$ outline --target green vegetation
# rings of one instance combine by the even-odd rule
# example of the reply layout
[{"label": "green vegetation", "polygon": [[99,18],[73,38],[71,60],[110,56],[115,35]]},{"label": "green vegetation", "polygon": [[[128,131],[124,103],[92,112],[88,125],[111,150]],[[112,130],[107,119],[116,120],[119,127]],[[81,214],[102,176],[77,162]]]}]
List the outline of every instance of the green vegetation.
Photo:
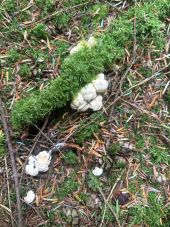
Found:
[{"label": "green vegetation", "polygon": [[[37,196],[33,203],[29,206],[22,201],[23,218],[25,226],[35,226],[42,225],[46,227],[69,225],[74,226],[73,221],[77,218],[80,226],[100,226],[103,220],[103,226],[116,226],[119,221],[121,226],[169,226],[170,213],[168,195],[168,183],[170,178],[169,123],[170,93],[168,89],[168,57],[167,53],[169,24],[167,19],[170,11],[169,0],[130,0],[124,1],[66,0],[35,0],[30,3],[26,0],[17,1],[5,0],[0,4],[0,23],[2,36],[0,42],[0,90],[8,114],[12,114],[13,131],[11,135],[12,142],[16,151],[16,160],[19,173],[24,172],[24,165],[18,164],[25,160],[29,150],[36,140],[35,152],[56,143],[65,141],[67,145],[58,152],[54,152],[49,171],[35,178],[29,177],[20,179],[20,190],[22,200],[29,189],[33,189]],[[96,113],[88,112],[79,114],[69,110],[69,103],[81,87],[93,79],[100,72],[105,72],[110,83],[105,100],[105,109]],[[5,137],[0,123],[0,160],[2,172],[0,179],[4,184],[1,204],[8,208],[8,194],[10,194],[11,205],[10,210],[15,213],[16,203],[16,193],[11,181],[5,176],[4,153],[6,156]],[[81,40],[87,40],[91,34],[97,39],[97,45],[90,50],[85,48],[75,55],[69,56],[70,48]],[[30,125],[38,123],[40,129],[44,121],[51,112],[52,114],[39,138],[34,134],[39,132],[32,129],[24,130],[21,137],[19,130]],[[92,171],[96,166],[102,166],[103,174],[98,177],[93,175]],[[10,215],[2,208],[2,219],[10,226]],[[6,155],[7,163],[10,177],[11,173],[9,155]],[[72,210],[77,210],[76,218],[72,217]],[[32,209],[38,202],[37,213]],[[9,193],[4,190],[8,185]],[[80,152],[77,144],[83,148]],[[68,149],[69,145],[74,148]],[[117,219],[113,214],[114,210]]]},{"label": "green vegetation", "polygon": [[[12,113],[12,123],[15,128],[20,128],[23,126],[32,124],[43,118],[55,109],[65,106],[76,94],[80,88],[92,80],[99,73],[116,61],[121,60],[124,55],[124,47],[127,45],[132,45],[133,37],[133,23],[132,19],[135,15],[137,19],[137,36],[139,41],[144,39],[144,37],[149,36],[155,43],[161,36],[161,30],[163,26],[163,21],[168,13],[170,6],[167,0],[164,1],[156,0],[151,3],[129,10],[126,14],[114,21],[106,33],[101,36],[96,46],[92,50],[88,49],[84,49],[66,59],[62,64],[60,77],[52,81],[46,89],[34,92],[31,96],[17,102],[13,108]],[[131,23],[128,21],[131,20]]]},{"label": "green vegetation", "polygon": [[87,140],[93,137],[93,134],[97,132],[100,128],[101,123],[104,123],[105,119],[104,115],[99,113],[96,113],[92,114],[89,118],[89,119],[91,123],[89,125],[84,119],[81,123],[80,121],[80,125],[77,132],[75,136],[76,138],[76,142],[81,145]]},{"label": "green vegetation", "polygon": [[32,34],[37,38],[41,39],[45,39],[46,40],[48,36],[47,28],[48,30],[47,26],[46,26],[43,24],[40,24],[36,25],[37,26],[33,29]]},{"label": "green vegetation", "polygon": [[[158,197],[156,193],[152,192],[150,192],[147,199],[148,200],[146,204],[140,204],[134,207],[129,209],[129,216],[131,217],[130,226],[141,224],[145,226],[154,226],[156,227],[161,226],[164,218],[168,225],[168,223],[166,220],[166,216],[168,211],[165,207],[164,209],[163,199]],[[162,226],[167,226],[166,224]]]},{"label": "green vegetation", "polygon": [[61,200],[62,200],[67,196],[68,196],[72,193],[78,189],[79,184],[76,180],[75,175],[73,172],[71,175],[67,177],[63,183],[58,187],[60,188],[58,188],[56,193],[58,198]]},{"label": "green vegetation", "polygon": [[21,66],[19,72],[19,74],[20,76],[25,78],[30,77],[31,73],[31,70],[29,65],[25,64]]},{"label": "green vegetation", "polygon": [[108,148],[108,152],[111,157],[113,157],[118,154],[118,151],[119,153],[121,149],[121,145],[118,143],[117,143],[110,145]]},{"label": "green vegetation", "polygon": [[98,191],[99,188],[102,188],[103,184],[100,179],[96,176],[95,176],[90,172],[88,176],[87,183],[88,187],[92,190],[94,191]]},{"label": "green vegetation", "polygon": [[67,151],[64,155],[63,160],[64,158],[64,163],[67,164],[73,165],[74,166],[78,163],[78,159],[76,154],[71,150],[69,151]]}]

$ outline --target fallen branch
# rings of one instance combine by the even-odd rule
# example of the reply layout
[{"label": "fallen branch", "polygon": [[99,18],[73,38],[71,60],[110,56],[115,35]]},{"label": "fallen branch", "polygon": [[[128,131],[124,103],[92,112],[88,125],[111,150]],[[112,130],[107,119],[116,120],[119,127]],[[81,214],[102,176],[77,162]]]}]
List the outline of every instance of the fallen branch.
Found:
[{"label": "fallen branch", "polygon": [[11,140],[10,135],[9,129],[7,121],[5,114],[4,106],[1,97],[0,98],[0,110],[1,118],[5,135],[6,137],[6,141],[8,148],[8,149],[10,156],[12,169],[14,181],[15,183],[16,197],[17,201],[18,217],[18,227],[23,227],[22,220],[22,211],[21,206],[20,193],[19,186],[18,175],[15,161],[14,154],[15,152],[13,148]]},{"label": "fallen branch", "polygon": [[[38,90],[32,93],[31,95],[20,100],[15,103],[12,109],[11,116],[12,125],[17,129],[21,129],[26,126],[32,125],[43,119],[53,111],[61,108],[67,105],[67,103],[71,101],[81,88],[93,80],[97,74],[101,73],[106,69],[112,67],[113,63],[122,60],[125,55],[125,47],[133,45],[134,46],[133,53],[133,57],[135,57],[136,47],[136,38],[138,42],[143,39],[143,34],[144,34],[153,38],[153,42],[158,42],[157,38],[161,33],[162,27],[170,9],[169,0],[155,0],[147,4],[140,5],[129,10],[125,14],[118,18],[109,26],[108,30],[97,39],[97,44],[91,48],[84,48],[76,53],[71,55],[63,61],[60,72],[60,76],[50,82],[46,88],[42,90]],[[121,80],[122,80],[121,85],[134,62],[132,61],[130,68],[128,68]],[[139,25],[143,23],[143,27]],[[154,24],[154,26],[150,25]]]}]

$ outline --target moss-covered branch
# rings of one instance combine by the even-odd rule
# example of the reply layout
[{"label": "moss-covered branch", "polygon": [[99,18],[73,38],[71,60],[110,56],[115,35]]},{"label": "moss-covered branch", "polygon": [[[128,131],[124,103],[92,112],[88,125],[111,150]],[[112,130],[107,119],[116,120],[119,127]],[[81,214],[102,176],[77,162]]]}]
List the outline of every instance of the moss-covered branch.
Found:
[{"label": "moss-covered branch", "polygon": [[136,17],[137,40],[141,42],[144,37],[147,36],[153,39],[158,43],[161,36],[161,30],[163,27],[163,23],[170,10],[170,0],[155,0],[132,9],[114,21],[105,34],[102,34],[98,41],[97,45],[90,49],[83,49],[77,53],[70,56],[65,60],[61,68],[61,72],[60,77],[52,81],[47,88],[42,91],[37,91],[30,96],[18,101],[14,106],[12,110],[12,123],[15,128],[20,128],[23,126],[35,123],[40,119],[44,117],[52,111],[56,109],[65,106],[69,100],[70,101],[80,88],[89,82],[98,74],[114,62],[121,59],[124,55],[124,47],[133,43],[133,18]]}]

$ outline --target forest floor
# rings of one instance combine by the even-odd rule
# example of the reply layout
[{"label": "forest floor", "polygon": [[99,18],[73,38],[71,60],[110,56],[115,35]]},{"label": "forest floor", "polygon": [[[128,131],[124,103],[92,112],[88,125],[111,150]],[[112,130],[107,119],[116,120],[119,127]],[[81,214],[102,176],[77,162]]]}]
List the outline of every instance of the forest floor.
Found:
[{"label": "forest floor", "polygon": [[[16,130],[12,130],[12,140],[16,153],[17,168],[19,175],[23,217],[26,226],[33,227],[41,226],[45,227],[62,226],[135,226],[169,226],[170,216],[170,116],[167,93],[170,85],[170,40],[169,36],[170,28],[170,19],[167,18],[162,29],[162,49],[155,47],[147,36],[142,44],[138,42],[138,37],[134,37],[134,44],[132,48],[125,47],[126,56],[122,61],[114,63],[112,69],[106,70],[105,74],[109,84],[109,88],[104,98],[104,107],[101,111],[94,113],[89,112],[77,113],[68,106],[54,113],[32,128],[25,128],[20,135]],[[49,81],[59,76],[61,63],[69,54],[70,49],[79,41],[92,35],[98,35],[104,32],[115,19],[134,5],[141,4],[147,1],[95,0],[67,0],[59,1],[47,0],[23,1],[2,0],[0,11],[0,93],[5,104],[10,122],[10,112],[14,103],[25,96],[30,95],[32,91],[46,87]],[[4,146],[5,140],[2,124],[0,121],[0,227],[17,226],[17,216],[15,188],[13,182],[11,164],[8,149]],[[34,177],[30,177],[24,173],[25,164],[29,155],[38,153],[43,150],[50,150],[56,144],[65,142],[64,147],[58,152],[54,152],[50,166],[49,171]],[[28,205],[22,199],[29,190],[33,190],[36,194],[36,200]],[[96,167],[103,168],[103,174],[95,177],[91,171]]]}]

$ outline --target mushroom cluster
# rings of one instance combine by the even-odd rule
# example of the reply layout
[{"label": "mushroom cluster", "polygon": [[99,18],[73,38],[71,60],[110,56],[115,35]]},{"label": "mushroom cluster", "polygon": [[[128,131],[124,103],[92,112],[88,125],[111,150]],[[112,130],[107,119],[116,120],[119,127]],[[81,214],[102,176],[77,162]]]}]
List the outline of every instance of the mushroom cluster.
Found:
[{"label": "mushroom cluster", "polygon": [[25,168],[25,173],[31,175],[31,176],[35,176],[38,175],[39,172],[44,172],[48,171],[49,165],[50,165],[51,157],[51,152],[43,151],[39,153],[39,154],[35,156],[31,155],[28,160],[28,163]]},{"label": "mushroom cluster", "polygon": [[71,108],[80,111],[78,112],[83,112],[89,109],[96,111],[100,110],[103,106],[103,99],[102,94],[106,92],[108,87],[108,81],[105,80],[105,77],[103,73],[101,73],[97,75],[96,79],[91,82],[81,89],[77,95],[73,100],[71,103]]}]

